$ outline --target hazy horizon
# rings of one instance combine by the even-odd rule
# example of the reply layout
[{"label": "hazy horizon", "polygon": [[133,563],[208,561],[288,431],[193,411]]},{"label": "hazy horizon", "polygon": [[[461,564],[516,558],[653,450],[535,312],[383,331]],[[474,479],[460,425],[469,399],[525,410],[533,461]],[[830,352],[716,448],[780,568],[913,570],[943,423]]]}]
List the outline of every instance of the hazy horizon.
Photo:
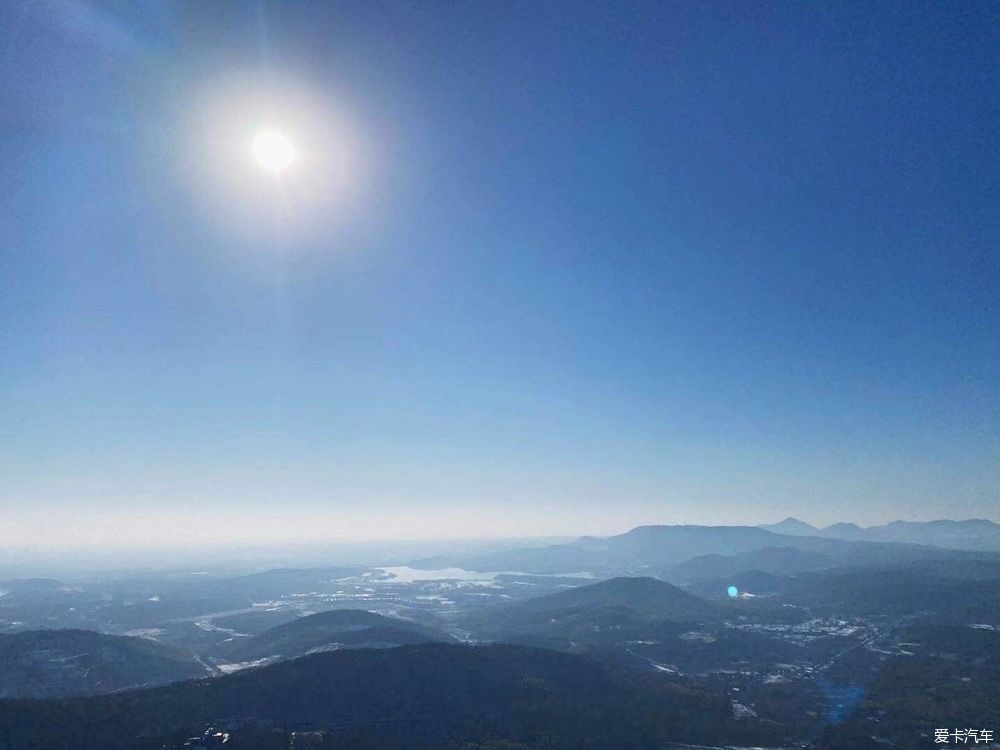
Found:
[{"label": "hazy horizon", "polygon": [[[139,534],[146,542],[142,545],[129,538],[127,526],[123,528],[125,537],[109,543],[107,538],[76,539],[56,544],[51,541],[0,543],[0,562],[6,579],[53,577],[66,581],[91,580],[97,577],[127,578],[148,574],[190,574],[193,570],[215,575],[236,574],[277,569],[304,569],[343,565],[378,566],[416,564],[420,561],[451,557],[572,543],[584,537],[605,538],[625,533],[639,526],[672,526],[660,523],[639,524],[607,532],[521,535],[484,534],[480,536],[407,537],[389,535],[381,538],[349,539],[297,533],[283,539],[270,535],[256,539],[217,537],[211,528],[201,534],[193,533],[191,522],[179,524],[179,537],[172,539],[159,533],[153,542],[145,530]],[[764,526],[786,520],[782,518],[745,526]],[[745,524],[692,524],[691,526],[740,526]],[[925,519],[929,521],[964,521],[985,519]],[[821,531],[824,525],[811,524]],[[852,523],[848,518],[837,522]]]},{"label": "hazy horizon", "polygon": [[[285,523],[283,534],[271,528],[258,535],[245,533],[250,524],[244,519],[232,523],[220,518],[203,521],[204,516],[182,515],[170,522],[164,518],[145,515],[134,527],[120,516],[106,519],[104,534],[73,526],[61,534],[52,532],[55,522],[41,539],[33,539],[28,526],[20,530],[16,524],[5,524],[0,551],[12,554],[52,557],[107,553],[111,555],[162,557],[167,564],[175,552],[178,560],[192,557],[245,553],[251,556],[256,553],[306,554],[348,560],[353,551],[376,550],[381,554],[404,559],[417,553],[404,551],[411,545],[415,547],[454,543],[467,543],[477,546],[490,543],[571,541],[584,537],[611,537],[641,526],[767,526],[792,518],[820,529],[839,523],[857,524],[854,519],[844,517],[822,523],[791,515],[759,520],[648,520],[617,527],[607,525],[573,530],[566,523],[547,532],[544,527],[534,527],[527,535],[515,524],[508,528],[494,526],[478,534],[465,532],[420,534],[413,525],[381,526],[382,534],[365,537],[354,535],[368,523],[337,524],[332,521],[291,514],[282,517]],[[878,527],[894,522],[914,522],[986,520],[998,523],[996,518],[936,517],[932,518],[893,518],[877,523],[857,523],[862,528]],[[336,536],[337,528],[351,532],[352,536]],[[469,527],[463,522],[456,527],[463,530]]]}]

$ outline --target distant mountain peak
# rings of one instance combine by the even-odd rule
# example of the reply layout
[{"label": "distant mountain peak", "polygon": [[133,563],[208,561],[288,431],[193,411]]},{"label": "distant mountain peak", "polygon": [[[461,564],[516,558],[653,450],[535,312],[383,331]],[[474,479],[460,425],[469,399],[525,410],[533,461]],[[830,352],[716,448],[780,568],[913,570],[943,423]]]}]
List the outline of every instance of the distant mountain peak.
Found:
[{"label": "distant mountain peak", "polygon": [[773,533],[801,536],[804,535],[813,535],[817,533],[818,529],[811,525],[796,518],[790,516],[775,524],[762,525],[759,527]]},{"label": "distant mountain peak", "polygon": [[714,605],[682,589],[662,580],[650,577],[617,577],[599,582],[508,605],[503,611],[522,616],[537,617],[539,622],[547,623],[568,613],[612,607],[623,607],[634,611],[635,615],[647,619],[676,620],[680,621],[704,619],[715,615]]}]

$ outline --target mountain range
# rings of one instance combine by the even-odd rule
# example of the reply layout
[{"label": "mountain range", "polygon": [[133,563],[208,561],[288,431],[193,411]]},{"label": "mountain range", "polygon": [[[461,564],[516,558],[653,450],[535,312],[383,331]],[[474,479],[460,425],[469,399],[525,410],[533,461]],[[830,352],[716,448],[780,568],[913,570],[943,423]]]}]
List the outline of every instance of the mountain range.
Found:
[{"label": "mountain range", "polygon": [[[429,558],[411,562],[412,567],[428,569],[456,567],[477,571],[515,571],[546,575],[588,572],[598,577],[649,575],[684,583],[685,564],[689,573],[707,562],[698,558],[712,556],[729,558],[762,555],[763,570],[776,565],[780,573],[849,564],[904,564],[912,560],[963,553],[1000,551],[1000,526],[989,521],[941,521],[924,524],[902,522],[849,532],[843,524],[806,533],[812,527],[795,519],[786,519],[773,527],[668,525],[641,526],[622,534],[603,538],[585,536],[571,543],[505,551],[483,555]],[[781,549],[799,552],[761,552]]]},{"label": "mountain range", "polygon": [[895,521],[881,526],[862,527],[853,523],[841,522],[822,528],[818,528],[793,517],[789,517],[780,522],[759,527],[765,530],[784,535],[803,536],[814,536],[856,541],[908,543],[934,546],[951,549],[993,551],[1000,551],[1000,524],[985,519],[955,520],[938,520],[926,522]]},{"label": "mountain range", "polygon": [[[663,748],[668,744],[875,747],[886,738],[898,747],[919,747],[928,730],[923,694],[934,695],[936,716],[988,717],[998,704],[980,688],[997,682],[1000,664],[992,655],[1000,629],[1000,555],[986,548],[991,522],[958,522],[816,529],[792,518],[770,527],[645,526],[608,538],[582,537],[575,542],[421,561],[500,573],[463,578],[456,570],[414,577],[400,568],[275,569],[235,575],[167,573],[100,581],[40,579],[0,583],[0,622],[9,632],[0,636],[0,748],[175,748],[200,746],[191,737],[233,731],[233,748],[461,748],[465,750],[539,750],[543,748]],[[82,623],[96,630],[25,630],[48,622]],[[939,528],[948,544],[917,543]]]}]

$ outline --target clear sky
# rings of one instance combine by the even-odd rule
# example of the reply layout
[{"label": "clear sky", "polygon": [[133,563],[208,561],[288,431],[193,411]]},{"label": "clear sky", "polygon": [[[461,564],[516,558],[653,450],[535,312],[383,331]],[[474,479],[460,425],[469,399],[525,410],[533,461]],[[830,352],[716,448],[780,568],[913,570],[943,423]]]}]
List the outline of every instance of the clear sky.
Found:
[{"label": "clear sky", "polygon": [[[639,523],[758,523],[793,514],[813,523],[1000,516],[1000,6],[995,3],[550,2],[298,3],[11,1],[0,8],[0,544],[143,545],[212,539],[234,542],[620,532]],[[249,145],[262,126],[278,128],[295,145],[297,162],[279,176],[255,164]]]}]

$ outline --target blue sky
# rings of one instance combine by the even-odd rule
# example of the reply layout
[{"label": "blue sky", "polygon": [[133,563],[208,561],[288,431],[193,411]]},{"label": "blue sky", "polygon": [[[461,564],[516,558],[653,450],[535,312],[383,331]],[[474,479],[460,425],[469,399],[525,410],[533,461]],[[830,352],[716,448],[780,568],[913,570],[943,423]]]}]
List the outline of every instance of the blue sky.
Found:
[{"label": "blue sky", "polygon": [[[140,544],[210,538],[231,542],[616,532],[644,522],[757,523],[794,515],[817,522],[1000,516],[1000,110],[1000,11],[992,3],[137,3],[130,8],[72,0],[6,3],[0,13],[0,491],[8,544],[41,537],[64,545]],[[284,184],[228,162],[259,125],[252,109],[267,93],[306,159]]]}]

